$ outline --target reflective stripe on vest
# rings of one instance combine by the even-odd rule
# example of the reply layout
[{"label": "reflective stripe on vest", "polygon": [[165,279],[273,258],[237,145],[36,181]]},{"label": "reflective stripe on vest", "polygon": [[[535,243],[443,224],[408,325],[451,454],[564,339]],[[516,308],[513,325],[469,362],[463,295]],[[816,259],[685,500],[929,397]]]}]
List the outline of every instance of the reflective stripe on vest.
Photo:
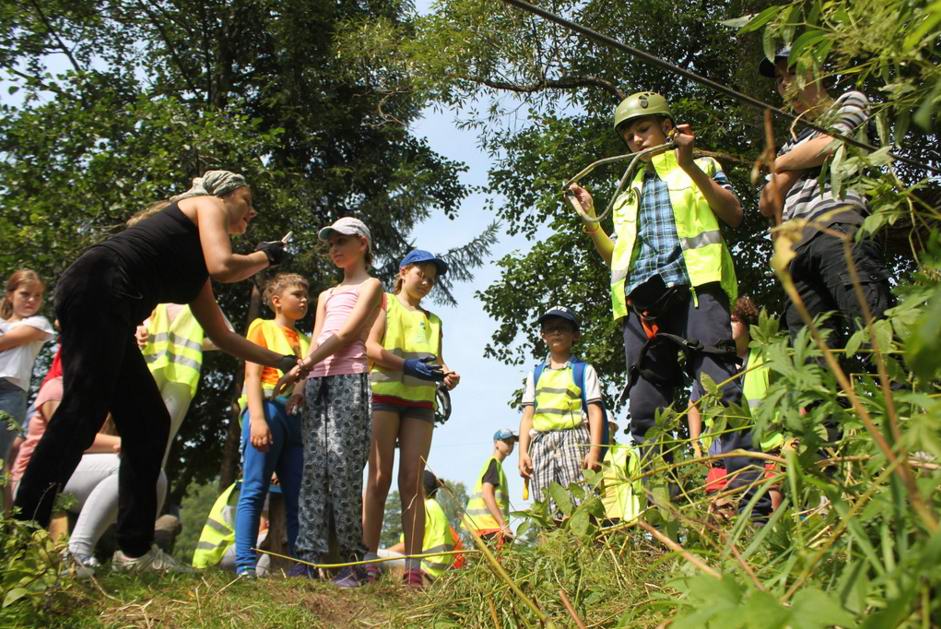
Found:
[{"label": "reflective stripe on vest", "polygon": [[[295,348],[290,344],[282,327],[274,320],[256,318],[250,325],[246,337],[251,336],[255,328],[260,326],[261,328],[266,348],[273,352],[285,355],[293,354],[299,357],[306,357],[309,347],[309,337],[297,330],[299,348]],[[238,401],[241,412],[247,407],[247,394],[243,388],[243,392]],[[270,397],[274,387],[269,384],[263,384],[263,389],[266,397]],[[283,374],[282,370],[278,370],[279,377]]]},{"label": "reflective stripe on vest", "polygon": [[167,381],[190,386],[191,396],[195,396],[199,380],[202,360],[204,332],[188,306],[182,306],[173,321],[169,321],[168,304],[160,304],[154,309],[147,326],[149,336],[142,352],[150,370],[155,375],[159,374]]},{"label": "reflective stripe on vest", "polygon": [[[745,366],[746,372],[744,376],[742,385],[743,391],[743,396],[752,412],[760,405],[766,396],[769,383],[770,370],[764,363],[763,353],[756,349],[750,349]],[[774,432],[765,435],[764,439],[760,442],[761,449],[767,452],[783,446],[784,438],[780,432]]]},{"label": "reflective stripe on vest", "polygon": [[462,527],[469,531],[490,531],[499,529],[500,525],[490,512],[484,500],[482,491],[483,483],[483,478],[489,468],[491,461],[496,461],[497,465],[499,485],[495,487],[495,500],[502,513],[504,520],[509,518],[509,497],[507,480],[501,464],[495,457],[490,457],[479,472],[473,493],[468,501],[464,516],[462,520]]},{"label": "reflective stripe on vest", "polygon": [[[440,356],[441,322],[437,315],[421,310],[411,311],[405,308],[394,294],[386,294],[386,325],[382,344],[384,349],[404,359]],[[375,365],[370,373],[371,389],[374,394],[392,396],[411,401],[434,402],[436,391],[435,384]]]},{"label": "reflective stripe on vest", "polygon": [[609,452],[602,466],[604,489],[602,500],[605,510],[605,517],[625,521],[633,521],[641,514],[646,499],[642,481],[638,479],[640,472],[639,456],[630,445],[616,444],[609,448]]},{"label": "reflective stripe on vest", "polygon": [[[659,176],[668,186],[677,234],[679,238],[687,274],[694,287],[713,282],[719,282],[733,304],[737,296],[737,284],[731,255],[721,235],[717,218],[700,190],[678,165],[674,150],[651,157],[651,161]],[[628,314],[625,286],[635,254],[634,247],[637,233],[640,198],[643,190],[644,172],[640,171],[631,184],[631,189],[623,193],[614,203],[614,224],[616,237],[611,266],[611,294],[613,317],[618,320]],[[710,178],[722,168],[712,157],[701,157],[695,162]]]},{"label": "reflective stripe on vest", "polygon": [[226,511],[231,495],[238,485],[236,481],[222,492],[213,505],[202,531],[193,556],[192,562],[193,568],[205,568],[218,565],[230,545],[234,544],[235,532],[232,524],[226,516]]},{"label": "reflective stripe on vest", "polygon": [[574,381],[573,370],[570,365],[560,369],[551,369],[548,365],[543,369],[538,383],[534,383],[535,393],[534,404],[533,429],[543,432],[569,429],[581,425],[584,421],[581,397],[581,390]]}]

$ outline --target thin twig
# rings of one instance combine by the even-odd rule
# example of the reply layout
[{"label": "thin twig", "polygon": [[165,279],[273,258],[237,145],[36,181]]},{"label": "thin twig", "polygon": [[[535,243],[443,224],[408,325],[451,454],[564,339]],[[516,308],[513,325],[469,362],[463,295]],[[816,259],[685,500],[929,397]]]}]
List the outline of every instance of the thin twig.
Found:
[{"label": "thin twig", "polygon": [[708,565],[700,558],[688,551],[679,544],[662,533],[645,521],[639,519],[636,524],[649,533],[669,549],[679,554],[688,561],[705,573],[716,578],[721,578],[721,574],[717,571]]},{"label": "thin twig", "polygon": [[578,628],[579,629],[587,629],[583,621],[581,620],[569,599],[564,590],[560,588],[559,593],[560,598],[566,610],[572,618]]}]

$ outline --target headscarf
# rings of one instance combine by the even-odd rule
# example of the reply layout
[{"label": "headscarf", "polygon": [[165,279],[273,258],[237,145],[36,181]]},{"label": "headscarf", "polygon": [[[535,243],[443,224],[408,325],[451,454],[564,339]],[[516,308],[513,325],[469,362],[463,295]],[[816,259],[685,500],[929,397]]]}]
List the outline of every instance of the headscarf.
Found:
[{"label": "headscarf", "polygon": [[193,179],[191,188],[184,193],[171,197],[170,201],[175,202],[184,199],[197,196],[222,196],[248,184],[243,175],[224,170],[212,170],[204,173],[204,175]]}]

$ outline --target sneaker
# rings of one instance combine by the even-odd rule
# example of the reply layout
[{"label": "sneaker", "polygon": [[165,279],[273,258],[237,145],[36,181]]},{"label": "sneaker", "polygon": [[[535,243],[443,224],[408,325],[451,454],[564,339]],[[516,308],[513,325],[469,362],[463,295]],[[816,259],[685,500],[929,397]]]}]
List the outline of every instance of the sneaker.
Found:
[{"label": "sneaker", "polygon": [[365,583],[375,583],[381,578],[383,571],[380,565],[376,564],[368,564],[365,568]]},{"label": "sneaker", "polygon": [[255,569],[251,568],[243,568],[236,571],[236,576],[241,579],[246,580],[253,580],[257,578],[257,573]]},{"label": "sneaker", "polygon": [[418,590],[423,589],[425,584],[424,580],[425,574],[420,568],[412,568],[406,570],[403,576],[403,583],[409,588]]},{"label": "sneaker", "polygon": [[320,575],[318,569],[308,565],[300,563],[295,563],[288,573],[287,577],[298,577],[314,579],[319,579]]},{"label": "sneaker", "polygon": [[332,583],[341,588],[354,588],[359,587],[365,583],[366,579],[365,571],[359,566],[349,566],[342,569]]},{"label": "sneaker", "polygon": [[80,579],[85,579],[92,578],[95,574],[94,569],[99,563],[93,558],[83,558],[71,552],[66,548],[60,554],[61,561],[60,574],[64,575],[73,576]]},{"label": "sneaker", "polygon": [[191,574],[196,573],[194,569],[181,563],[165,553],[154,544],[149,551],[143,555],[135,558],[129,557],[120,550],[115,551],[112,560],[112,570],[119,572],[142,572],[147,571]]}]

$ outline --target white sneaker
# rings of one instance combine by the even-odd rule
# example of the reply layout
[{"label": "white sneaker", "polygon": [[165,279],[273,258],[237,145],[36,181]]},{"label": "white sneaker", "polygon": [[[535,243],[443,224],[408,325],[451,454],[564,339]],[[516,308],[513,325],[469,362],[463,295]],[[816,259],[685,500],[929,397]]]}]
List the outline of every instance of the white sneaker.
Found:
[{"label": "white sneaker", "polygon": [[95,573],[94,569],[96,565],[91,564],[87,561],[72,553],[66,548],[60,554],[61,561],[60,574],[64,575],[73,576],[80,579],[87,579],[93,577]]},{"label": "white sneaker", "polygon": [[141,572],[145,571],[168,572],[190,574],[195,573],[194,569],[181,563],[165,553],[158,546],[153,545],[149,551],[140,557],[135,558],[129,557],[120,550],[115,551],[112,560],[112,570],[120,572]]}]

